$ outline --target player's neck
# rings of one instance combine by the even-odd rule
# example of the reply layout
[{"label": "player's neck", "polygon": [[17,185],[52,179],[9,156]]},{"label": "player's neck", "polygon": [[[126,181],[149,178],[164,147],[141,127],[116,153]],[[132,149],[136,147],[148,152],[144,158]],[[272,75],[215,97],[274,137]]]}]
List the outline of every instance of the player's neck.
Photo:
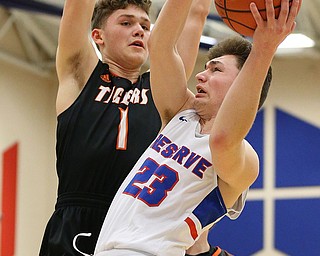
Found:
[{"label": "player's neck", "polygon": [[125,78],[129,80],[133,83],[134,83],[138,80],[140,73],[140,68],[132,68],[134,69],[125,68],[115,63],[109,63],[108,61],[109,68],[112,73],[117,76]]},{"label": "player's neck", "polygon": [[200,133],[203,134],[209,134],[211,133],[212,125],[213,127],[214,118],[209,119],[201,118],[200,119],[200,128],[201,126]]}]

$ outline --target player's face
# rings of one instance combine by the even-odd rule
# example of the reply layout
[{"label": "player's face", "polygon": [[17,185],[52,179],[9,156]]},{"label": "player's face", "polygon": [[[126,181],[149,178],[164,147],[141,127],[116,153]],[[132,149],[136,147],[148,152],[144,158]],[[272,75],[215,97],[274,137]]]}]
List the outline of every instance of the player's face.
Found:
[{"label": "player's face", "polygon": [[[211,60],[206,63],[204,71],[197,74],[196,77],[198,83],[196,87],[197,90],[195,103],[198,111],[207,111],[209,109],[214,111],[213,114],[215,115],[219,109],[224,98],[226,94],[239,72],[237,65],[237,61],[235,56],[231,55],[226,55]],[[201,116],[201,112],[199,113]]]},{"label": "player's face", "polygon": [[140,68],[146,60],[148,56],[147,42],[150,35],[150,27],[151,23],[147,14],[141,9],[133,5],[129,5],[126,9],[120,9],[111,14],[105,23],[101,31],[101,37],[103,41],[103,45],[100,45],[100,49],[104,60],[117,63],[126,68]]}]

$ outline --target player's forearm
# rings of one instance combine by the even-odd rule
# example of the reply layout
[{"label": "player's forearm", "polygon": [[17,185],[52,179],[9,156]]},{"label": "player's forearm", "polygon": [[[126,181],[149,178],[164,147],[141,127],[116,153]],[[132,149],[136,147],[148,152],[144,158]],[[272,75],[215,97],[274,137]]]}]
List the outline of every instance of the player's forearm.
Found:
[{"label": "player's forearm", "polygon": [[59,45],[63,44],[68,45],[73,48],[77,46],[77,44],[81,44],[81,41],[88,38],[88,33],[90,30],[91,20],[95,4],[95,0],[66,0],[65,3],[63,13],[61,20],[59,34]]},{"label": "player's forearm", "polygon": [[211,0],[194,0],[193,2],[184,27],[182,33],[179,38],[177,43],[178,51],[184,63],[186,74],[187,79],[189,79],[193,71],[196,60],[198,55],[200,38],[208,15],[210,11]]},{"label": "player's forearm", "polygon": [[187,84],[184,64],[181,59],[176,50],[176,44],[180,35],[190,8],[192,0],[167,0],[163,7],[152,31],[148,42],[150,58],[151,86],[154,100],[164,124],[168,122],[186,102],[188,97]]},{"label": "player's forearm", "polygon": [[253,123],[257,112],[262,87],[267,73],[273,57],[273,53],[268,56],[263,53],[263,50],[257,49],[258,50],[253,49],[245,63],[228,92],[217,114],[213,127],[213,135],[223,139],[223,143],[226,145],[230,145],[240,143],[245,138]]},{"label": "player's forearm", "polygon": [[192,0],[167,0],[164,5],[157,19],[154,27],[151,33],[149,41],[150,50],[152,51],[152,48],[154,48],[158,51],[164,50],[171,50],[175,47],[184,27],[189,11],[191,6]]},{"label": "player's forearm", "polygon": [[[268,70],[278,46],[293,30],[295,26],[295,20],[297,13],[299,1],[295,0],[289,13],[289,3],[285,1],[281,9],[280,14],[278,19],[273,16],[273,5],[271,0],[266,2],[267,13],[269,13],[267,20],[262,19],[255,4],[250,5],[252,13],[257,24],[257,27],[253,36],[253,43],[251,52],[242,69],[229,90],[224,100],[214,123],[213,130],[217,137],[217,141],[222,141],[223,145],[230,145],[240,143],[250,129],[256,115],[262,87]],[[237,127],[237,129],[232,128]]]}]

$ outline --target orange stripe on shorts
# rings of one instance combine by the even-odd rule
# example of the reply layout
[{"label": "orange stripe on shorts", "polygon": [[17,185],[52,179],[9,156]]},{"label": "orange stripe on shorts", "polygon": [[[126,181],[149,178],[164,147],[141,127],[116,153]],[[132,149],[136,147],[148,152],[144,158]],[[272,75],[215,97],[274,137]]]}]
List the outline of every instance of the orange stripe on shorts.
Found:
[{"label": "orange stripe on shorts", "polygon": [[219,247],[215,247],[218,249],[211,255],[214,256],[219,256],[222,251]]}]

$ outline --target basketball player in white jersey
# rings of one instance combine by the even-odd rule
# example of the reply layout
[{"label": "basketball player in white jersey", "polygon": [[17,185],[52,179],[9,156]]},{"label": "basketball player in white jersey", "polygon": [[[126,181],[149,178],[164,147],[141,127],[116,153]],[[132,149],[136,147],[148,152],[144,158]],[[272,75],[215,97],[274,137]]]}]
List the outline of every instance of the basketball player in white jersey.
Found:
[{"label": "basketball player in white jersey", "polygon": [[275,18],[272,0],[266,0],[267,20],[263,21],[254,2],[249,6],[257,24],[252,43],[240,37],[232,38],[222,42],[209,51],[209,60],[205,66],[205,70],[197,75],[197,92],[194,96],[187,88],[187,81],[182,61],[176,49],[176,44],[187,16],[192,0],[167,0],[153,30],[149,41],[152,93],[162,121],[162,129],[157,137],[140,158],[118,191],[107,214],[95,251],[96,256],[133,256],[138,255],[183,256],[186,249],[192,246],[199,237],[223,217],[227,216],[232,219],[237,218],[243,209],[248,189],[255,180],[258,174],[259,159],[255,151],[245,139],[254,121],[257,111],[262,105],[266,97],[271,79],[270,66],[278,45],[294,30],[299,0],[294,0],[289,12],[289,0],[282,0],[279,18]]}]

